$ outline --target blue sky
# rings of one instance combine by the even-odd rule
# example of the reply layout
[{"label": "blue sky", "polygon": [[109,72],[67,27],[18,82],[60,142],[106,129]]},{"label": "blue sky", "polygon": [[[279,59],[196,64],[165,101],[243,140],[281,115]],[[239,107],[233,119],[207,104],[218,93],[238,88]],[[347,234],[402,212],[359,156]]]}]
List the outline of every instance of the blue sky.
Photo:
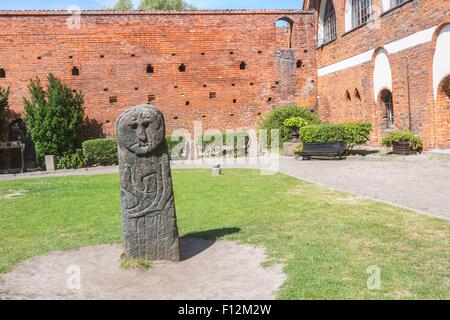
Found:
[{"label": "blue sky", "polygon": [[[78,6],[82,9],[101,9],[106,6],[110,6],[115,3],[115,0],[14,0],[0,0],[0,10],[40,10],[65,9],[72,5]],[[200,9],[299,9],[303,0],[221,0],[187,0]],[[139,0],[132,0],[136,3],[139,3]]]}]

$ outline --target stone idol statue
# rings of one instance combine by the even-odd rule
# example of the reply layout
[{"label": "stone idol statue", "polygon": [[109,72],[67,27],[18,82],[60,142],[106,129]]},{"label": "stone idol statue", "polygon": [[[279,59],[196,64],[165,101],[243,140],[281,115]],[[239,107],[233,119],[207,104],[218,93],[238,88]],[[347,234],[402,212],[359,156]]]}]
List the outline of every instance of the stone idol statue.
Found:
[{"label": "stone idol statue", "polygon": [[165,138],[165,124],[162,112],[150,105],[140,105],[125,111],[118,119],[116,125],[116,132],[118,144],[123,227],[125,243],[125,252],[128,258],[133,258],[151,260],[161,260],[180,261],[179,237],[177,226],[172,181],[167,144]]}]

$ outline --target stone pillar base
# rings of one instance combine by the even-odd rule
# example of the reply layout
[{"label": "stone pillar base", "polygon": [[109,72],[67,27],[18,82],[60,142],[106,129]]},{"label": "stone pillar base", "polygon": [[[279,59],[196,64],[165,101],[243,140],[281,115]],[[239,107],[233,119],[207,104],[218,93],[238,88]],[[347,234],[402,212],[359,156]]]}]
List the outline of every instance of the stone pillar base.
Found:
[{"label": "stone pillar base", "polygon": [[55,156],[51,155],[46,155],[45,158],[46,171],[49,172],[55,172],[57,167],[56,164],[56,160]]},{"label": "stone pillar base", "polygon": [[285,142],[283,145],[284,154],[285,156],[289,156],[291,157],[295,156],[295,150],[297,147],[301,145],[301,143],[299,142]]}]

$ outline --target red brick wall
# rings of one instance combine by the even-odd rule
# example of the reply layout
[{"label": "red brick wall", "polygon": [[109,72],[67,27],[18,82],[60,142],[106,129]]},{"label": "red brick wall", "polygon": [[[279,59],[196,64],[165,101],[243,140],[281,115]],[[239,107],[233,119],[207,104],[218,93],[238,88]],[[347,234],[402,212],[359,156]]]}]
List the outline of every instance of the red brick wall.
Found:
[{"label": "red brick wall", "polygon": [[[414,0],[385,13],[373,24],[366,25],[345,33],[345,0],[333,0],[337,21],[337,39],[316,50],[318,69],[373,49],[377,50],[386,44],[400,39],[417,32],[436,26],[441,26],[450,22],[450,2],[439,0]],[[432,83],[432,65],[435,40],[389,55],[389,60],[392,71],[393,89],[393,97],[396,129],[408,130],[410,125],[409,108],[409,102],[411,107],[411,129],[422,137],[427,149],[442,147],[450,148],[449,144],[438,143],[437,132],[439,125],[446,127],[450,126],[448,122],[437,120],[435,112],[438,103],[434,99]],[[319,77],[318,81],[319,101],[319,112],[323,118],[329,121],[344,121],[352,118],[351,111],[358,113],[353,105],[355,100],[354,93],[356,88],[360,93],[361,97],[360,111],[362,119],[366,119],[373,122],[376,128],[373,135],[372,143],[377,144],[386,133],[383,127],[383,113],[379,103],[374,103],[373,82],[374,56],[372,61],[343,70]],[[310,0],[305,7],[311,9],[320,9],[320,0]],[[351,108],[346,101],[346,90],[351,93],[352,103]],[[407,63],[409,64],[409,77],[410,99],[408,99],[408,86]],[[373,0],[374,5],[381,9],[382,0]],[[440,138],[444,140],[449,138]]]},{"label": "red brick wall", "polygon": [[[10,108],[21,113],[24,97],[28,96],[27,85],[29,79],[37,76],[43,80],[50,71],[74,89],[84,91],[87,116],[107,135],[113,135],[115,119],[126,108],[147,102],[149,94],[156,96],[153,104],[161,109],[165,116],[169,132],[179,128],[193,129],[193,120],[203,121],[203,128],[251,128],[255,126],[260,115],[283,103],[294,102],[313,107],[316,102],[316,70],[315,57],[314,12],[289,10],[285,11],[252,11],[148,12],[84,12],[81,16],[81,28],[72,30],[67,28],[68,15],[63,12],[0,12],[0,68],[6,69],[6,78],[0,79],[0,87],[11,86]],[[277,50],[275,21],[286,16],[293,21],[292,40],[292,49]],[[154,67],[154,74],[146,74],[146,68],[149,63]],[[72,76],[71,69],[75,66],[80,70],[80,76]],[[186,67],[186,73],[179,72],[178,67],[183,63]],[[301,60],[304,66],[296,68],[296,60]],[[246,62],[246,70],[240,70],[241,61]],[[210,92],[216,92],[216,98],[210,100]],[[117,97],[117,103],[110,103],[110,97]],[[90,129],[92,135],[95,128]]]}]

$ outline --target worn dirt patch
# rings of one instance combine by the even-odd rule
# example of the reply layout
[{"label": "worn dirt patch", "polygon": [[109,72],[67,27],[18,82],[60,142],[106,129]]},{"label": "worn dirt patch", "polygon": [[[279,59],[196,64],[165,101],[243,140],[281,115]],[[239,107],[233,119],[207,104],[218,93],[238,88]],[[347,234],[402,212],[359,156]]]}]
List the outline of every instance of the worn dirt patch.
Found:
[{"label": "worn dirt patch", "polygon": [[[120,268],[120,257],[123,252],[122,245],[103,245],[83,248],[73,251],[52,253],[44,256],[33,258],[19,265],[9,273],[0,277],[0,299],[142,299],[227,299],[274,299],[277,291],[286,279],[280,264],[265,269],[261,265],[267,258],[262,248],[242,245],[229,241],[215,241],[182,239],[182,261],[178,263],[168,262],[153,262],[149,271],[125,270]],[[69,289],[68,282],[73,287],[77,285],[76,278],[77,268],[80,272],[80,289]]]},{"label": "worn dirt patch", "polygon": [[8,193],[1,195],[0,196],[0,200],[7,200],[21,197],[28,191],[24,190],[9,190]]}]

